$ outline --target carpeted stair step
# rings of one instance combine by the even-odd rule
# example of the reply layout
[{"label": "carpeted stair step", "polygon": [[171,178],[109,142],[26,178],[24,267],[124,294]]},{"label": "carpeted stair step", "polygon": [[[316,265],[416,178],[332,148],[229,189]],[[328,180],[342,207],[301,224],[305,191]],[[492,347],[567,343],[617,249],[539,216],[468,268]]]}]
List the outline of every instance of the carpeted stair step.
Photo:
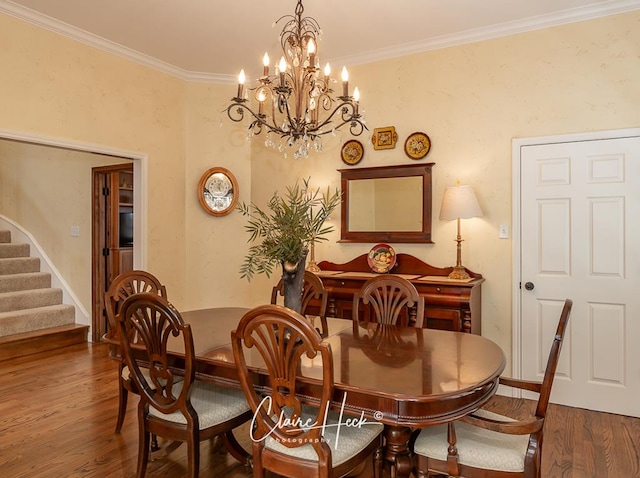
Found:
[{"label": "carpeted stair step", "polygon": [[0,243],[0,258],[6,258],[29,257],[30,255],[30,245],[23,243]]},{"label": "carpeted stair step", "polygon": [[51,277],[50,273],[40,272],[33,272],[29,273],[12,274],[4,275],[0,275],[0,293],[11,292],[26,290],[50,288],[51,286]]},{"label": "carpeted stair step", "polygon": [[37,257],[24,257],[22,258],[8,258],[0,259],[0,275],[34,272],[40,272],[40,259]]},{"label": "carpeted stair step", "polygon": [[75,324],[75,306],[62,303],[63,293],[61,289],[51,287],[52,278],[49,272],[40,272],[41,260],[37,257],[30,257],[30,244],[11,243],[11,232],[7,230],[0,230],[0,361],[14,357],[19,357],[87,341],[88,326]]},{"label": "carpeted stair step", "polygon": [[75,310],[72,305],[62,304],[8,312],[0,312],[0,336],[5,336],[66,325],[71,325],[75,323]]},{"label": "carpeted stair step", "polygon": [[53,288],[39,289],[23,291],[10,292],[0,293],[0,313],[41,307],[45,307],[50,305],[61,304],[63,295],[61,289]]}]

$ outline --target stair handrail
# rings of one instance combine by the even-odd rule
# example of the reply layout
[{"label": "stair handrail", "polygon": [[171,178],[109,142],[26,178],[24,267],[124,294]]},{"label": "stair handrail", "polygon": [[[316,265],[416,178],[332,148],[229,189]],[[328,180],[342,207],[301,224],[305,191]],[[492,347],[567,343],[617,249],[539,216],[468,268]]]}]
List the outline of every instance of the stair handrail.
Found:
[{"label": "stair handrail", "polygon": [[4,215],[0,213],[0,229],[5,229],[11,231],[12,242],[17,242],[28,243],[31,247],[31,257],[38,257],[40,260],[40,268],[41,272],[47,272],[51,274],[51,287],[62,289],[63,297],[63,304],[74,305],[75,315],[75,324],[89,325],[90,329],[88,334],[89,340],[91,337],[91,325],[87,311],[81,303],[76,295],[46,253],[32,234],[22,226]]}]

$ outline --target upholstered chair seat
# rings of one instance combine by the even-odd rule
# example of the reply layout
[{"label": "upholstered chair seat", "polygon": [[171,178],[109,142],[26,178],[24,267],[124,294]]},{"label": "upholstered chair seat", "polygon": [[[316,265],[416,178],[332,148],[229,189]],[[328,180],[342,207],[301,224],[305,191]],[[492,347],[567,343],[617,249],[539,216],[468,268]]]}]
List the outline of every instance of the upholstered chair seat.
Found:
[{"label": "upholstered chair seat", "polygon": [[[361,427],[347,427],[344,421],[355,418],[347,415],[340,416],[338,412],[329,411],[327,419],[327,423],[324,430],[323,438],[331,448],[333,465],[338,466],[365,449],[384,431],[384,424],[368,420]],[[289,448],[269,436],[265,442],[265,448],[303,460],[318,461],[318,454],[310,444],[295,448]],[[308,406],[303,406],[302,422],[313,423],[318,411]],[[342,417],[342,425],[338,428],[340,421]]]},{"label": "upholstered chair seat", "polygon": [[[460,464],[482,469],[507,472],[524,472],[525,458],[529,441],[529,435],[510,435],[480,428],[459,421],[455,426],[459,459]],[[414,444],[414,452],[420,455],[427,456],[443,461],[447,461],[447,425],[440,425],[423,429]],[[480,417],[503,422],[514,422],[512,418],[483,410],[479,410],[475,414]]]},{"label": "upholstered chair seat", "polygon": [[[212,427],[239,416],[250,410],[249,406],[241,389],[234,389],[227,387],[223,387],[207,382],[196,380],[191,387],[190,401],[198,417],[200,430]],[[178,410],[168,414],[162,413],[155,408],[149,406],[149,415],[168,421],[187,425],[186,417]],[[180,381],[174,385],[172,392],[175,396],[179,396],[184,382]]]}]

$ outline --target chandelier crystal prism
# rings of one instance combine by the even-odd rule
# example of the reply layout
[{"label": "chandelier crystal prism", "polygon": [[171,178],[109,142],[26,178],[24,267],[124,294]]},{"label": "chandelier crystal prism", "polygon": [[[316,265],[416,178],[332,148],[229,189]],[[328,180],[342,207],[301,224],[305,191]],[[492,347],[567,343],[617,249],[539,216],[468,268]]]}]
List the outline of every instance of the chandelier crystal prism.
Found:
[{"label": "chandelier crystal prism", "polygon": [[[269,57],[266,52],[263,59],[264,70],[255,87],[249,89],[258,107],[257,113],[253,110],[244,87],[245,77],[244,69],[239,74],[237,95],[226,109],[228,117],[235,122],[243,121],[246,114],[250,119],[248,137],[256,136],[266,131],[265,145],[276,148],[286,156],[286,147],[293,147],[295,159],[307,157],[312,150],[322,151],[322,137],[348,125],[350,133],[357,137],[367,128],[359,109],[359,94],[357,86],[349,96],[348,73],[345,67],[342,71],[342,95],[335,97],[330,85],[337,82],[331,78],[331,71],[328,62],[321,73],[317,51],[318,40],[322,32],[315,18],[303,16],[304,9],[302,0],[298,0],[294,15],[281,16],[273,25],[284,22],[280,40],[283,55],[275,69],[275,75],[269,75]],[[279,136],[278,145],[272,136]]]}]

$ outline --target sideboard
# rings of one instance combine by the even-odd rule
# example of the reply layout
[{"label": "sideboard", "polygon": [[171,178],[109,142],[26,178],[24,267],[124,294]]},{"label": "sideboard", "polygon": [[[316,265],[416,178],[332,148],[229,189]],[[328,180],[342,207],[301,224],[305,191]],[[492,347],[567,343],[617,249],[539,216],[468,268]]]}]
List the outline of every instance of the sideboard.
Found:
[{"label": "sideboard", "polygon": [[[396,255],[396,264],[388,273],[402,276],[414,284],[419,293],[425,300],[424,327],[431,328],[480,334],[481,328],[481,285],[484,280],[480,274],[467,270],[470,276],[469,280],[456,280],[447,278],[453,267],[439,268],[430,265],[411,255],[401,253]],[[321,270],[318,274],[329,293],[328,316],[352,319],[353,296],[368,279],[379,274],[371,271],[367,261],[367,253],[343,264],[323,261],[318,264]]]}]

